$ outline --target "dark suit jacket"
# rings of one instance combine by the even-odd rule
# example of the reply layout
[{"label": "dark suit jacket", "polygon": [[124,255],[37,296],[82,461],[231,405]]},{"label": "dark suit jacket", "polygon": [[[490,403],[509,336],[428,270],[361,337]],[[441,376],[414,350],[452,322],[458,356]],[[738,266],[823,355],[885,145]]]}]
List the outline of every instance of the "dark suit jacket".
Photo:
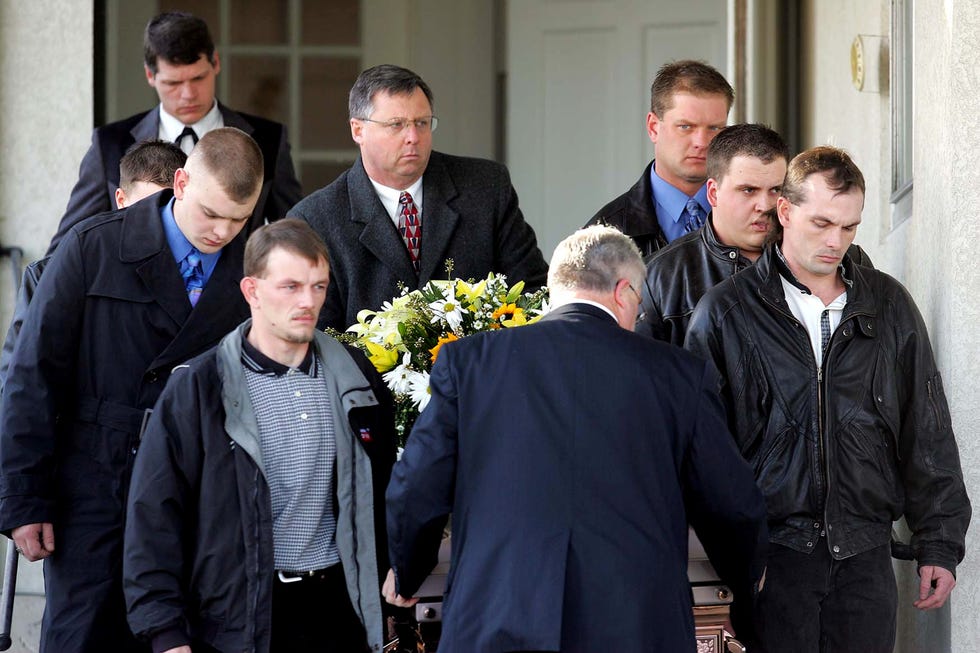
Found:
[{"label": "dark suit jacket", "polygon": [[627,192],[611,201],[599,210],[588,222],[585,226],[604,224],[615,227],[633,239],[645,260],[668,244],[655,212],[650,172],[655,161],[651,161],[638,181]]},{"label": "dark suit jacket", "polygon": [[[16,341],[4,389],[0,440],[0,528],[7,529],[24,524],[67,519],[82,511],[80,502],[68,515],[56,499],[80,493],[87,498],[110,496],[107,509],[116,509],[121,524],[125,478],[144,409],[152,407],[174,367],[217,343],[249,314],[237,285],[242,275],[243,235],[226,246],[194,310],[191,306],[178,268],[166,240],[158,209],[173,196],[166,190],[124,209],[91,218],[70,231],[47,266],[27,310],[22,329]],[[93,487],[93,478],[105,480]]]},{"label": "dark suit jacket", "polygon": [[[84,219],[116,208],[114,195],[120,181],[119,162],[129,147],[140,141],[157,139],[159,131],[159,106],[147,112],[97,128],[93,132],[92,143],[80,165],[79,176],[57,231],[49,246],[47,254],[51,254],[71,227]],[[248,234],[267,219],[271,221],[284,217],[288,209],[302,197],[301,187],[295,175],[285,125],[250,115],[236,112],[218,103],[225,126],[238,128],[254,138],[262,150],[265,169],[262,191],[248,228]]]},{"label": "dark suit jacket", "polygon": [[393,222],[385,210],[360,160],[330,185],[311,194],[290,210],[289,215],[306,220],[326,242],[330,256],[330,285],[318,326],[344,330],[356,321],[357,313],[363,309],[379,309],[384,301],[398,295],[400,282],[412,291],[433,279],[446,279],[445,259],[454,259],[454,278],[483,278],[491,271],[505,274],[511,283],[524,280],[529,291],[546,283],[547,266],[538,247],[533,230],[525,221],[505,166],[486,160],[457,157],[433,152],[423,178],[421,261],[420,275],[416,275],[404,243]]},{"label": "dark suit jacket", "polygon": [[737,591],[747,591],[761,575],[766,543],[765,506],[750,471],[728,433],[713,368],[681,350],[623,330],[602,310],[582,303],[559,307],[537,324],[468,337],[443,347],[431,374],[431,401],[415,425],[400,462],[395,465],[387,493],[390,554],[401,595],[412,595],[433,566],[444,517],[452,510],[452,564],[445,597],[440,651],[693,651],[695,647],[687,563],[688,521],[693,525],[720,576]]}]

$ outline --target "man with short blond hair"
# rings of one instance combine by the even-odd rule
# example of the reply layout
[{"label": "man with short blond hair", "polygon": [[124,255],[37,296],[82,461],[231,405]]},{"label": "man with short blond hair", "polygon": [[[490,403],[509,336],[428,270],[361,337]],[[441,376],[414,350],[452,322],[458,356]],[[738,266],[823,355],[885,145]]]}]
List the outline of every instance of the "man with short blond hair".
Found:
[{"label": "man with short blond hair", "polygon": [[251,216],[262,186],[262,153],[255,141],[237,128],[221,128],[205,134],[174,178],[174,187],[127,208],[90,219],[71,229],[47,266],[28,309],[23,328],[15,346],[4,390],[0,430],[0,525],[28,560],[45,560],[46,603],[41,635],[41,651],[141,651],[126,624],[121,582],[124,511],[131,469],[139,444],[141,426],[174,367],[205,350],[247,315],[245,303],[235,299],[241,272],[243,238],[237,238]]},{"label": "man with short blond hair", "polygon": [[716,69],[701,61],[681,60],[662,65],[651,87],[651,102],[646,124],[648,136],[655,147],[655,156],[633,188],[600,209],[587,224],[607,224],[617,227],[636,241],[644,257],[648,257],[674,240],[701,227],[710,208],[705,187],[707,148],[714,137],[725,127],[728,114],[734,100],[734,90]]},{"label": "man with short blond hair", "polygon": [[890,653],[894,647],[897,593],[890,552],[892,523],[904,516],[912,533],[911,547],[921,576],[917,609],[930,610],[944,606],[955,584],[955,568],[964,556],[966,532],[971,515],[943,386],[923,320],[905,287],[884,273],[855,263],[847,253],[860,223],[865,197],[864,176],[846,152],[827,146],[807,149],[790,162],[776,208],[780,231],[756,263],[709,290],[694,311],[686,338],[685,348],[712,361],[722,375],[722,395],[736,443],[753,470],[766,499],[771,539],[765,586],[752,605],[758,648],[763,651],[853,651]]}]

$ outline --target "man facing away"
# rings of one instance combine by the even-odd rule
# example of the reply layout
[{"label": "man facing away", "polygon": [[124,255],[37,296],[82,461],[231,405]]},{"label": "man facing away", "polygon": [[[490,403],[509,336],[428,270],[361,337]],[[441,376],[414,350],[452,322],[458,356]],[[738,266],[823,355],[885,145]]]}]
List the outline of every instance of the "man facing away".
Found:
[{"label": "man facing away", "polygon": [[688,320],[697,303],[707,290],[757,260],[771,229],[770,211],[774,208],[785,175],[788,152],[783,139],[773,130],[759,124],[741,124],[725,127],[711,143],[707,152],[707,199],[712,209],[703,228],[678,239],[654,255],[647,264],[647,276],[643,291],[642,317],[638,322],[636,331],[679,346],[683,345]]},{"label": "man facing away", "polygon": [[318,326],[343,330],[356,322],[358,311],[377,308],[398,293],[401,285],[411,290],[424,286],[428,281],[446,277],[446,259],[453,260],[453,275],[459,278],[482,278],[490,272],[506,274],[510,282],[525,281],[529,290],[543,286],[548,268],[537,245],[534,232],[524,219],[506,167],[490,161],[452,156],[432,151],[432,135],[439,121],[433,111],[433,95],[427,84],[414,72],[394,65],[381,65],[363,71],[349,92],[350,131],[361,152],[357,161],[332,184],[311,194],[288,212],[307,221],[324,240],[331,255],[331,283]]},{"label": "man facing away", "polygon": [[174,187],[124,209],[87,220],[71,229],[46,268],[29,307],[13,353],[4,391],[0,430],[0,531],[8,532],[27,560],[45,559],[46,606],[42,624],[41,651],[141,651],[127,628],[121,582],[124,511],[130,476],[145,413],[155,402],[173,368],[210,347],[247,315],[245,303],[236,299],[244,240],[237,238],[251,215],[262,187],[262,152],[252,138],[235,128],[221,128],[205,134],[174,178]]},{"label": "man facing away", "polygon": [[[172,188],[175,171],[184,165],[187,155],[174,144],[157,140],[135,143],[122,158],[119,165],[120,185],[116,190],[114,197],[117,209],[122,209],[162,190]],[[18,291],[13,316],[5,338],[0,356],[0,393],[4,383],[15,343],[31,300],[44,269],[50,260],[50,255],[26,265]]]},{"label": "man facing away", "polygon": [[904,515],[913,534],[911,544],[921,577],[917,608],[928,611],[943,606],[955,584],[954,571],[964,554],[964,541],[971,514],[943,387],[922,318],[905,288],[886,274],[854,263],[846,253],[861,220],[865,189],[863,175],[844,150],[816,146],[791,160],[776,208],[781,232],[756,263],[710,290],[696,308],[687,333],[686,348],[713,361],[723,376],[722,390],[731,429],[766,498],[771,542],[765,586],[754,604],[754,623],[761,651],[893,651],[897,594],[890,553],[891,524]]},{"label": "man facing away", "polygon": [[150,420],[134,473],[126,526],[125,583],[130,623],[135,633],[152,640],[154,652],[227,651],[346,653],[382,650],[382,622],[379,571],[387,570],[383,494],[395,455],[392,397],[378,374],[362,354],[315,329],[317,316],[326,295],[330,276],[326,247],[305,222],[289,218],[260,228],[248,239],[241,288],[252,317],[221,340],[219,345],[175,371]]},{"label": "man facing away", "polygon": [[765,508],[751,473],[729,439],[712,367],[679,349],[632,333],[645,266],[633,241],[612,227],[595,226],[578,231],[557,246],[547,279],[554,308],[535,325],[468,337],[443,348],[431,372],[431,401],[416,423],[388,489],[388,527],[392,568],[383,590],[387,601],[406,606],[433,565],[446,516],[452,511],[453,558],[445,600],[440,652],[695,650],[691,597],[687,576],[688,523],[692,523],[721,578],[737,591],[751,595],[762,574],[766,535]]},{"label": "man facing away", "polygon": [[734,91],[722,75],[708,64],[699,61],[683,60],[666,64],[660,68],[651,87],[651,105],[646,121],[647,134],[655,147],[655,157],[634,186],[599,210],[587,224],[608,224],[616,227],[634,239],[645,258],[674,240],[701,227],[710,208],[706,188],[706,154],[709,143],[726,125],[728,113],[734,100]]},{"label": "man facing away", "polygon": [[79,177],[72,192],[64,215],[48,249],[49,256],[71,228],[81,220],[111,209],[114,194],[119,184],[118,168],[121,157],[133,143],[145,140],[158,139],[176,143],[188,154],[201,137],[211,130],[225,126],[237,128],[252,136],[262,150],[265,165],[261,195],[256,203],[249,231],[267,220],[279,220],[302,195],[294,170],[285,127],[278,123],[232,110],[215,99],[215,81],[221,69],[219,57],[206,22],[186,12],[166,12],[151,18],[144,31],[144,65],[147,82],[156,92],[160,100],[158,108],[94,129],[91,145],[80,164]]}]

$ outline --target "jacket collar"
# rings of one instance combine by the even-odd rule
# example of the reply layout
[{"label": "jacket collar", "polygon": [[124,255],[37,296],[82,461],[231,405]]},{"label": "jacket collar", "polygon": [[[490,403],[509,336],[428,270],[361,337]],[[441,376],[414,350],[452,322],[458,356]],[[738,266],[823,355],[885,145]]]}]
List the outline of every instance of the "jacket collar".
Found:
[{"label": "jacket collar", "polygon": [[704,226],[700,231],[700,236],[707,250],[711,255],[728,262],[733,262],[738,261],[745,268],[753,263],[742,255],[737,247],[726,245],[719,240],[713,226],[713,212],[708,215]]},{"label": "jacket collar", "polygon": [[612,325],[618,326],[614,318],[600,308],[584,303],[574,301],[567,304],[562,305],[549,311],[540,321],[562,320],[583,317],[595,318],[607,322]]},{"label": "jacket collar", "polygon": [[[870,336],[874,331],[874,319],[878,313],[874,297],[875,289],[871,287],[874,278],[869,272],[853,262],[850,251],[844,255],[841,264],[841,272],[847,281],[847,302],[842,317],[843,321],[856,314],[868,316],[869,320],[860,320],[860,329]],[[784,292],[779,278],[781,267],[785,264],[780,261],[781,254],[775,243],[768,246],[754,266],[750,268],[760,281],[759,292],[769,303],[781,306],[785,304]],[[793,283],[795,279],[786,278]]]}]

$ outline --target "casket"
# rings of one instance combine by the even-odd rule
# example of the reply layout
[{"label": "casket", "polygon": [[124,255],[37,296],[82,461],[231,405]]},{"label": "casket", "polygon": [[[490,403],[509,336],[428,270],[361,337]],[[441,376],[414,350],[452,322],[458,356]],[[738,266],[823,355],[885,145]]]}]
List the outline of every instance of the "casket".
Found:
[{"label": "casket", "polygon": [[[691,586],[698,653],[740,653],[745,650],[726,629],[732,597],[731,591],[722,583],[707,557],[702,545],[693,532],[689,530],[689,550],[688,575]],[[441,544],[437,565],[420,587],[416,595],[420,599],[414,609],[425,652],[430,653],[437,650],[442,616],[442,600],[450,567],[451,541],[447,536]]]}]

